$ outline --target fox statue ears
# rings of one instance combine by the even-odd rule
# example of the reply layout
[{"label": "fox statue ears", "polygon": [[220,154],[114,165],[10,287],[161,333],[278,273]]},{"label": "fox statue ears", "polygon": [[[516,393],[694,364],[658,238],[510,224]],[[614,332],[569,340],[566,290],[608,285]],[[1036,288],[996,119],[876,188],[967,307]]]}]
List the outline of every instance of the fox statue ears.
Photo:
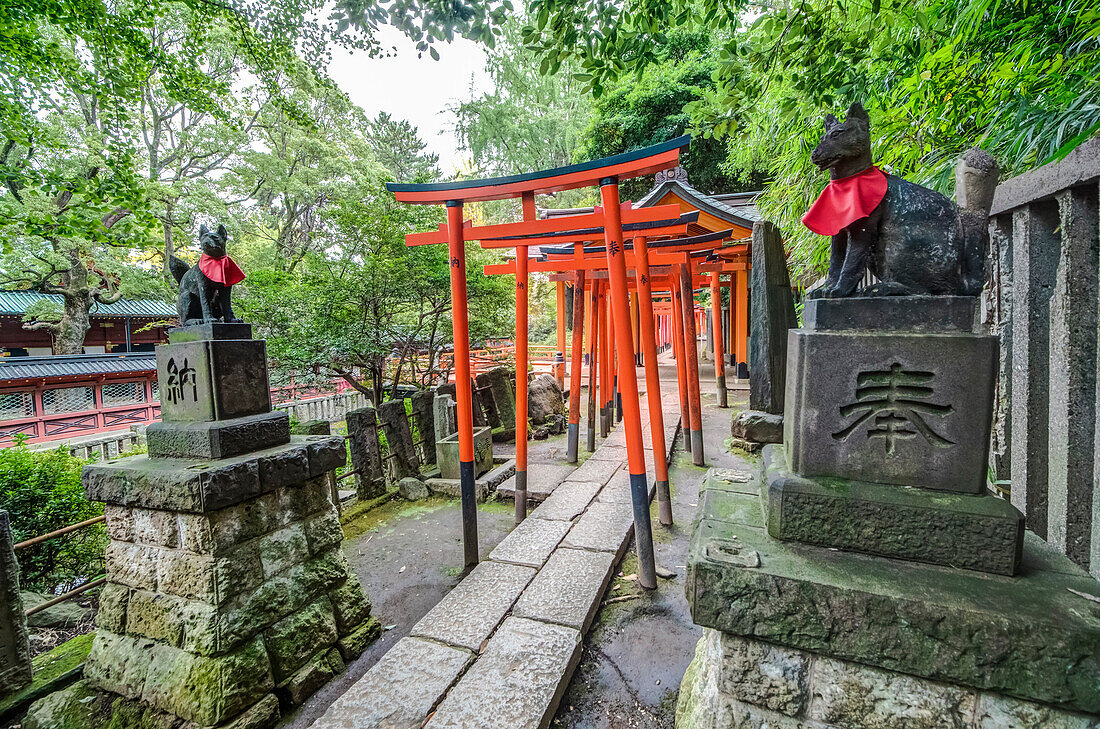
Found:
[{"label": "fox statue ears", "polygon": [[[869,116],[860,103],[856,102],[849,107],[846,118],[846,121],[854,119],[863,125],[864,127],[869,128],[870,122]],[[830,130],[841,123],[834,114],[827,114],[824,121],[824,126],[826,131]]]},{"label": "fox statue ears", "polygon": [[[227,238],[227,231],[224,225],[219,224],[217,231],[217,235],[220,240],[225,241]],[[200,224],[199,235],[200,239],[208,235],[209,231],[207,227],[203,224]]]}]

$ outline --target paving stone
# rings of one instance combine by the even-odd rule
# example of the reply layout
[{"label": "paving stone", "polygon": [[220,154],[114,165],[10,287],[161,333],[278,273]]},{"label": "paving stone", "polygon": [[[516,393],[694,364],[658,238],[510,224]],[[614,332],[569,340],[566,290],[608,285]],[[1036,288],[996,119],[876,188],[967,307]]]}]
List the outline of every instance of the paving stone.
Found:
[{"label": "paving stone", "polygon": [[566,625],[586,633],[602,596],[608,584],[614,564],[613,553],[562,548],[557,549],[521,596],[513,611],[513,615]]},{"label": "paving stone", "polygon": [[590,460],[614,461],[620,463],[627,463],[627,450],[625,445],[610,445],[606,444],[600,447],[590,456]]},{"label": "paving stone", "polygon": [[413,627],[410,635],[427,638],[477,651],[505,616],[536,572],[533,568],[497,562],[486,561],[481,563]]},{"label": "paving stone", "polygon": [[600,483],[584,482],[565,482],[542,504],[529,515],[535,518],[570,521],[580,515],[592,501],[601,488]]},{"label": "paving stone", "polygon": [[[632,500],[629,471],[624,467],[617,471],[599,493],[598,501],[606,503],[612,503],[631,504]],[[646,476],[650,499],[655,491],[655,478],[652,471],[648,471]]]},{"label": "paving stone", "polygon": [[439,699],[463,672],[474,656],[469,651],[407,636],[401,640],[358,681],[333,703],[322,717],[312,724],[313,729],[370,729],[376,727],[388,729],[420,729],[425,718]]},{"label": "paving stone", "polygon": [[562,546],[619,553],[622,549],[629,531],[633,525],[633,514],[629,504],[596,502],[590,505],[585,513],[565,538]]},{"label": "paving stone", "polygon": [[[571,465],[528,463],[527,487],[528,499],[532,501],[545,501],[561,483],[572,475],[576,468]],[[515,499],[515,477],[512,476],[498,487],[497,491],[503,498]]]},{"label": "paving stone", "polygon": [[554,521],[539,519],[528,519],[521,523],[490,552],[489,559],[501,562],[507,562],[535,567],[541,567],[570,528],[572,523],[565,521]]},{"label": "paving stone", "polygon": [[537,729],[546,725],[555,711],[580,656],[582,634],[575,629],[511,616],[491,640],[484,654],[449,693],[426,725],[426,729],[468,729],[472,727],[491,726],[495,729]]},{"label": "paving stone", "polygon": [[619,467],[621,462],[588,459],[587,461],[569,475],[567,481],[597,482],[605,485]]}]

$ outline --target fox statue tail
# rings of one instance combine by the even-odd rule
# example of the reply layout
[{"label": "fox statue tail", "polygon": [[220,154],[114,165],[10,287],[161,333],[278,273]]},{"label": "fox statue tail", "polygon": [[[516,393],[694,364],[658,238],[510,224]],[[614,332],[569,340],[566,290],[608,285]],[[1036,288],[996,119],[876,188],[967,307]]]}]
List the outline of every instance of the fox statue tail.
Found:
[{"label": "fox statue tail", "polygon": [[169,255],[169,269],[177,283],[179,285],[183,276],[186,274],[190,267],[185,261],[173,255]]},{"label": "fox statue tail", "polygon": [[988,221],[995,191],[999,178],[999,167],[992,155],[978,148],[971,148],[964,153],[956,167],[956,200],[959,207],[963,246],[961,264],[965,295],[976,296],[980,293],[986,282],[987,275],[986,264],[989,247]]}]

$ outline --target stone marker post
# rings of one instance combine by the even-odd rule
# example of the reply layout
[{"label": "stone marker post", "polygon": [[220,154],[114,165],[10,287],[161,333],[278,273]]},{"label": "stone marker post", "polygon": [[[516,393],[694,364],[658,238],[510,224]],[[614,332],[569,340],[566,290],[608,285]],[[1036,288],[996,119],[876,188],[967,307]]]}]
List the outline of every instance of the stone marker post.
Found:
[{"label": "stone marker post", "polygon": [[13,538],[9,520],[9,513],[0,510],[0,700],[15,693],[31,683],[32,671],[26,621],[23,604],[19,592],[19,569],[12,546]]},{"label": "stone marker post", "polygon": [[404,401],[402,398],[383,402],[379,408],[379,418],[386,438],[395,472],[395,479],[399,481],[406,477],[419,477],[418,459],[416,455]]},{"label": "stone marker post", "polygon": [[433,418],[436,440],[437,442],[457,432],[455,403],[451,395],[443,394],[436,394],[433,401]]},{"label": "stone marker post", "polygon": [[385,494],[385,481],[382,466],[376,409],[368,407],[348,412],[346,416],[352,465],[357,473],[356,479],[358,496],[363,499],[371,499]]},{"label": "stone marker post", "polygon": [[433,406],[435,395],[430,389],[413,394],[412,398],[413,416],[421,438],[424,457],[424,462],[432,464],[436,463],[435,445],[436,439]]},{"label": "stone marker post", "polygon": [[750,305],[750,396],[749,409],[735,414],[730,428],[736,443],[754,451],[765,443],[779,443],[782,438],[782,421],[786,383],[787,349],[787,334],[797,323],[782,237],[777,227],[769,221],[758,221],[752,226],[752,295]]},{"label": "stone marker post", "polygon": [[107,583],[101,593],[96,636],[84,670],[84,680],[33,705],[24,723],[25,729],[121,729],[201,727],[262,729],[273,726],[284,712],[298,706],[355,658],[381,632],[360,585],[341,551],[343,533],[327,484],[333,470],[346,462],[343,438],[327,436],[290,436],[288,415],[271,411],[264,341],[252,339],[250,325],[213,323],[169,330],[169,344],[156,348],[164,422],[150,424],[146,435],[150,453],[84,467],[83,482],[88,499],[105,502],[106,528],[110,541],[106,554]]}]

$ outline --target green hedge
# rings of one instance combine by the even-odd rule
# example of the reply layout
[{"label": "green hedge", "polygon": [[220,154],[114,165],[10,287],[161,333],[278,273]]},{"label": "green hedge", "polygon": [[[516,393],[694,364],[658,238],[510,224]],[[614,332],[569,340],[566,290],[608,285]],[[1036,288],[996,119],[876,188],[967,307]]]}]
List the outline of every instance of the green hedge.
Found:
[{"label": "green hedge", "polygon": [[[0,450],[0,510],[9,511],[16,542],[23,541],[103,514],[103,505],[86,500],[80,478],[82,466],[88,462],[72,456],[62,448],[49,451],[30,451],[23,444]],[[20,566],[21,589],[45,592],[69,589],[101,573],[107,540],[103,524],[97,524],[19,551],[16,556]]]}]

